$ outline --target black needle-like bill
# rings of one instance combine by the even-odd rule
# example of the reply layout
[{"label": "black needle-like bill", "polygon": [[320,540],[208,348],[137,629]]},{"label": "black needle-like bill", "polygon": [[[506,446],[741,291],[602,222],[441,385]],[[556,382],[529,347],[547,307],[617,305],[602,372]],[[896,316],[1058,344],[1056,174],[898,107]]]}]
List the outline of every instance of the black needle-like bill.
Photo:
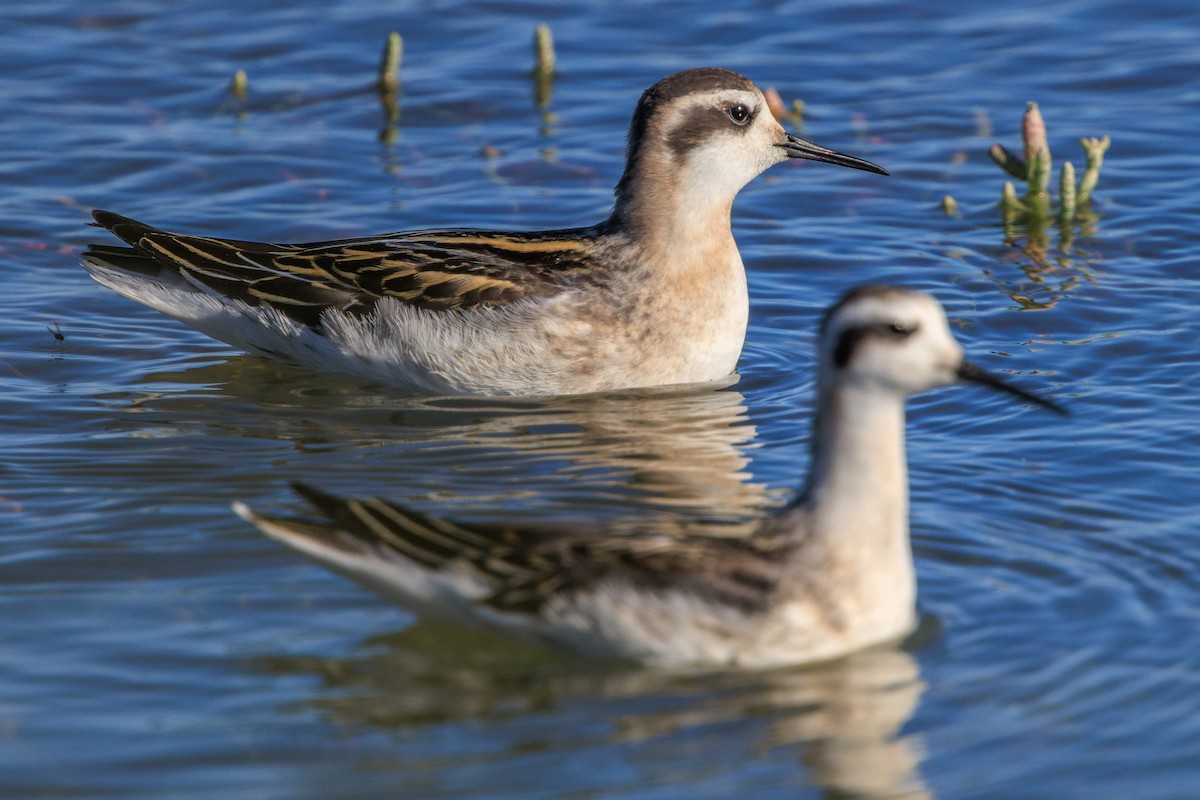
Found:
[{"label": "black needle-like bill", "polygon": [[956,371],[957,376],[963,380],[979,384],[1008,393],[1046,408],[1062,415],[1066,416],[1070,413],[1063,407],[1052,401],[1034,394],[1009,383],[965,360],[959,366]]},{"label": "black needle-like bill", "polygon": [[782,148],[790,158],[798,158],[823,162],[885,175],[889,174],[884,168],[862,159],[837,152],[800,138],[791,134],[785,134],[787,141],[776,143],[776,146]]}]

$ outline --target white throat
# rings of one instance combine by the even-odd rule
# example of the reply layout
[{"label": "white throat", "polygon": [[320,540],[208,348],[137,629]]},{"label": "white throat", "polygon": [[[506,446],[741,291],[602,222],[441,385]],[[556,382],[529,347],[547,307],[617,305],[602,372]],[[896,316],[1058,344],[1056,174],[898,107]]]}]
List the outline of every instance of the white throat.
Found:
[{"label": "white throat", "polygon": [[822,392],[819,416],[814,429],[813,455],[804,503],[791,512],[805,516],[806,539],[802,546],[821,563],[830,581],[836,584],[832,593],[843,619],[853,620],[860,639],[879,640],[900,634],[911,627],[915,601],[915,581],[909,536],[904,398],[876,387],[836,385]]}]

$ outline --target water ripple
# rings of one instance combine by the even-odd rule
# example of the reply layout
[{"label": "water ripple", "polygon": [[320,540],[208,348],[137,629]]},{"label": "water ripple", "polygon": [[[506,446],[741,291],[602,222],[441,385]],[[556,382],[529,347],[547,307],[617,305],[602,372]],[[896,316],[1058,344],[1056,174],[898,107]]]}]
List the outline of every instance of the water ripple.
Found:
[{"label": "water ripple", "polygon": [[[0,612],[5,620],[0,677],[0,794],[121,797],[202,796],[317,797],[349,785],[357,797],[529,795],[955,797],[1098,797],[1178,798],[1194,795],[1200,666],[1194,645],[1200,596],[1200,495],[1195,488],[1200,362],[1196,278],[1200,22],[1192,3],[1080,0],[1051,4],[796,2],[709,4],[386,3],[267,4],[252,15],[228,3],[125,2],[109,9],[52,0],[5,8],[0,97],[4,318],[0,322]],[[639,92],[664,73],[701,64],[726,64],[807,103],[802,135],[888,166],[891,179],[807,164],[776,168],[748,187],[735,204],[735,230],[751,279],[750,340],[734,385],[534,402],[418,399],[287,370],[250,358],[94,286],[77,267],[90,207],[109,207],[164,226],[246,239],[305,240],[451,224],[517,227],[585,225],[606,215],[622,164],[627,117]],[[914,541],[924,626],[907,645],[824,666],[762,675],[670,675],[567,658],[423,624],[258,536],[227,510],[235,499],[277,509],[296,504],[286,482],[305,479],[344,494],[375,494],[462,519],[741,521],[778,505],[800,484],[808,459],[816,319],[849,285],[885,280],[934,292],[973,359],[1067,405],[1067,420],[973,389],[942,390],[912,402],[909,439]],[[1081,165],[1080,136],[1114,137],[1090,215],[1068,227],[1004,225],[996,208],[1004,177],[985,154],[994,141],[1015,148],[1025,101],[1041,104],[1055,157]],[[400,123],[390,144],[371,83],[385,32],[406,36]],[[532,26],[553,24],[560,68],[549,109],[537,109],[528,77]],[[226,92],[233,70],[248,70],[251,94],[240,107]],[[960,204],[957,217],[938,209],[947,193]]]}]

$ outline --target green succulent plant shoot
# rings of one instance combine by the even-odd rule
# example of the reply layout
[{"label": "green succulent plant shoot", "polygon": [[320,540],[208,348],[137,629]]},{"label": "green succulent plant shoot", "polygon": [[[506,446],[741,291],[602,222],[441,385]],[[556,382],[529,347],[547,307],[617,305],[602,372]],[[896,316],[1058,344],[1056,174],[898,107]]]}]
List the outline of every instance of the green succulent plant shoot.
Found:
[{"label": "green succulent plant shoot", "polygon": [[1022,156],[1017,155],[998,143],[989,148],[989,155],[1006,173],[1026,184],[1026,193],[1023,199],[1018,198],[1013,183],[1005,182],[1000,205],[1006,220],[1012,215],[1023,212],[1041,218],[1056,216],[1064,223],[1068,223],[1075,217],[1077,210],[1088,205],[1098,180],[1104,154],[1111,143],[1110,137],[1080,139],[1086,158],[1085,172],[1076,184],[1076,168],[1070,161],[1064,162],[1059,174],[1058,211],[1053,210],[1049,190],[1053,167],[1053,162],[1047,138],[1047,128],[1037,102],[1027,102],[1027,108],[1022,121]]}]

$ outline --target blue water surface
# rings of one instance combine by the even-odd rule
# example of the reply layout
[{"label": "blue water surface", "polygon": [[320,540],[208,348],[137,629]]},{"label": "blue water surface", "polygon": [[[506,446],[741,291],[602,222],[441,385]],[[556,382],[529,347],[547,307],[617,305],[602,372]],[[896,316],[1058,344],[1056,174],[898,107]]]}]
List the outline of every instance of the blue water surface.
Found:
[{"label": "blue water surface", "polygon": [[[1192,0],[1028,2],[849,0],[711,3],[69,1],[47,0],[0,7],[0,636],[0,797],[85,798],[1112,798],[1179,799],[1200,796],[1200,324],[1200,147],[1200,9]],[[90,208],[109,208],[166,228],[250,240],[302,241],[452,224],[514,229],[592,224],[608,214],[630,111],[640,91],[669,72],[707,64],[732,68],[805,104],[803,136],[886,165],[890,179],[811,163],[780,165],[744,189],[733,219],[751,285],[751,326],[738,380],[730,388],[531,401],[424,399],[286,369],[242,354],[95,285],[77,265],[82,247],[107,236],[86,226]],[[670,672],[594,662],[423,622],[265,538],[228,510],[234,500],[271,510],[300,508],[286,484],[299,479],[344,495],[377,495],[464,520],[748,519],[785,501],[807,467],[815,320],[850,284],[890,281],[937,294],[973,359],[1069,406],[1068,420],[974,389],[945,390],[913,401],[909,423],[914,545],[923,624],[911,641],[822,666],[756,673]],[[997,205],[1005,177],[986,155],[995,141],[1016,149],[1027,100],[1041,104],[1054,157],[1083,166],[1080,136],[1113,137],[1091,211],[1067,226],[1005,224]],[[384,37],[395,29],[405,37],[399,123],[390,128],[371,85]],[[531,40],[537,22],[553,27],[559,72],[547,107],[535,104]],[[249,73],[249,95],[239,102],[227,90],[235,69]]]}]

